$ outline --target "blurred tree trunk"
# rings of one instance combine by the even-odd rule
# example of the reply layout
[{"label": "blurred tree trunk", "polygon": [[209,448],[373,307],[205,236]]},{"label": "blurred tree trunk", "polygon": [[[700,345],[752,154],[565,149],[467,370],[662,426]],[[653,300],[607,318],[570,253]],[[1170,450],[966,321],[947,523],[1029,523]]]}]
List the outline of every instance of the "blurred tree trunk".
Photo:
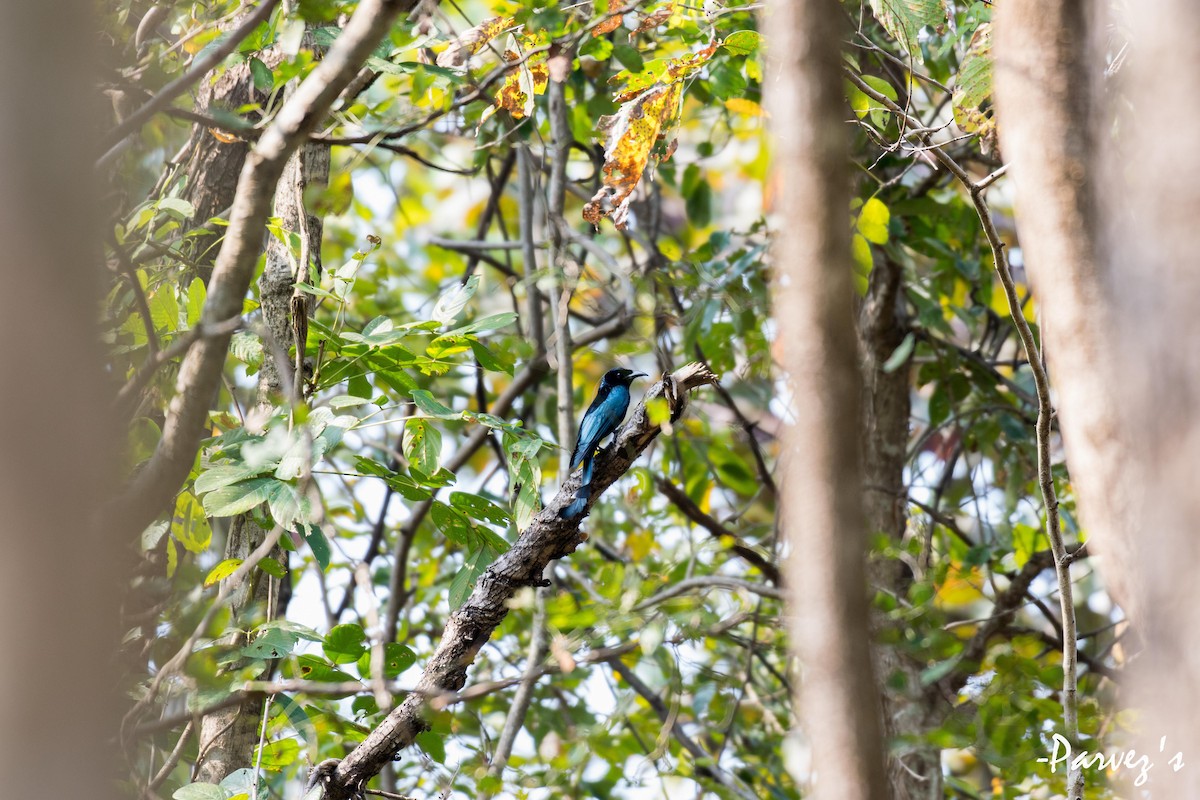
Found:
[{"label": "blurred tree trunk", "polygon": [[812,783],[812,797],[833,800],[875,800],[888,796],[871,656],[865,565],[866,540],[863,507],[858,411],[861,387],[857,363],[849,241],[848,155],[841,88],[842,11],[834,0],[787,0],[773,3],[767,29],[773,34],[767,83],[772,112],[781,222],[774,248],[777,277],[773,299],[779,327],[777,355],[787,379],[792,418],[784,433],[781,526],[788,540],[786,576],[791,588],[791,642],[801,666],[798,703],[804,735],[811,747],[810,774],[798,778]]},{"label": "blurred tree trunk", "polygon": [[[908,495],[904,475],[909,437],[911,370],[910,358],[889,372],[883,367],[904,340],[907,330],[903,315],[902,266],[888,258],[877,259],[858,319],[859,352],[863,378],[861,444],[863,463],[863,503],[868,534],[885,534],[900,548],[906,532]],[[882,613],[876,612],[874,622],[884,729],[889,741],[887,768],[888,784],[895,800],[939,799],[943,796],[940,751],[921,742],[948,709],[934,686],[923,686],[920,677],[921,665],[906,657],[894,644],[903,632],[887,630],[889,623]],[[896,558],[874,560],[869,568],[870,588],[906,599],[913,577],[908,565]]]},{"label": "blurred tree trunk", "polygon": [[104,116],[92,82],[101,69],[94,50],[93,3],[77,2],[10,4],[0,35],[0,105],[4,110],[0,133],[0,273],[5,288],[0,292],[0,381],[0,416],[6,423],[0,454],[0,501],[4,550],[0,563],[0,634],[9,654],[1,662],[0,755],[5,797],[115,798],[118,761],[113,744],[119,721],[115,651],[120,640],[118,621],[119,557],[137,536],[119,525],[100,531],[96,519],[121,469],[116,455],[120,432],[112,408],[116,390],[104,375],[97,316],[102,303],[99,201],[93,166]]},{"label": "blurred tree trunk", "polygon": [[[1195,485],[1200,467],[1200,274],[1195,265],[1195,220],[1200,217],[1200,153],[1194,141],[1200,110],[1184,100],[1200,90],[1200,7],[1189,0],[1159,0],[1141,5],[1123,24],[1130,32],[1129,58],[1112,87],[1097,91],[1103,64],[1089,56],[1086,20],[1077,4],[1019,1],[999,10],[997,22],[997,99],[1003,143],[1018,187],[1018,226],[1043,311],[1046,347],[1058,389],[1067,454],[1088,531],[1105,557],[1101,568],[1135,621],[1145,646],[1133,667],[1135,702],[1146,709],[1139,752],[1149,753],[1155,764],[1149,787],[1157,796],[1200,797],[1200,772],[1188,766],[1176,773],[1166,761],[1179,750],[1187,763],[1200,751],[1195,715],[1200,709],[1200,651],[1193,645],[1200,635],[1200,589],[1193,577],[1200,550],[1195,528],[1200,511]],[[1087,104],[1107,94],[1115,98],[1092,116]]]},{"label": "blurred tree trunk", "polygon": [[[1099,250],[1111,287],[1113,350],[1103,354],[1122,377],[1108,388],[1119,403],[1118,429],[1127,448],[1120,454],[1120,475],[1112,489],[1131,499],[1122,532],[1138,573],[1134,604],[1145,611],[1135,619],[1146,646],[1132,668],[1135,702],[1147,709],[1139,751],[1157,754],[1151,787],[1156,797],[1200,797],[1200,730],[1195,721],[1200,709],[1200,647],[1200,585],[1194,574],[1200,559],[1200,494],[1196,490],[1200,461],[1200,275],[1196,260],[1197,221],[1200,217],[1200,152],[1195,139],[1200,126],[1200,109],[1191,101],[1200,91],[1200,5],[1191,0],[1157,0],[1132,6],[1119,27],[1130,31],[1130,58],[1118,75],[1120,100],[1111,104],[1113,113],[1123,113],[1115,137],[1101,142]],[[1165,761],[1180,750],[1187,765],[1176,774]]]},{"label": "blurred tree trunk", "polygon": [[1092,165],[1099,118],[1092,113],[1093,81],[1099,77],[1104,65],[1091,58],[1086,5],[1062,0],[1013,0],[999,7],[996,17],[996,100],[1003,153],[1010,163],[1016,191],[1016,213],[1022,253],[1036,293],[1045,356],[1058,397],[1056,409],[1083,522],[1101,560],[1100,567],[1111,592],[1130,617],[1140,617],[1132,567],[1134,541],[1126,532],[1135,524],[1133,486],[1122,479],[1124,456],[1130,445],[1129,430],[1120,425],[1113,388],[1120,380],[1112,354],[1117,344],[1105,264],[1097,258],[1096,190]]}]

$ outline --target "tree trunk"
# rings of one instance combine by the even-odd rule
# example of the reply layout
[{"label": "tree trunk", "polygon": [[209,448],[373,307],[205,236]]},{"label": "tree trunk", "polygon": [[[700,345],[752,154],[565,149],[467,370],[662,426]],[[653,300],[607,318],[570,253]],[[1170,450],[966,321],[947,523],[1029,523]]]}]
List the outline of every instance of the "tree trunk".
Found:
[{"label": "tree trunk", "polygon": [[869,800],[888,797],[871,655],[865,568],[865,542],[858,412],[861,384],[857,365],[849,241],[848,157],[841,90],[841,10],[834,0],[781,0],[773,4],[767,87],[772,109],[781,224],[774,249],[777,273],[774,316],[779,326],[777,355],[788,380],[791,420],[784,432],[781,459],[784,471],[780,523],[789,543],[785,574],[792,591],[791,645],[800,662],[799,703],[804,734],[811,746],[811,771],[797,778],[812,785],[814,798]]},{"label": "tree trunk", "polygon": [[[878,259],[870,277],[868,292],[859,315],[859,352],[863,377],[862,414],[863,501],[868,534],[885,534],[900,547],[906,531],[907,493],[904,476],[909,435],[911,370],[910,359],[888,373],[882,368],[904,339],[902,267],[889,259]],[[898,638],[878,635],[890,623],[878,612],[873,621],[877,630],[876,663],[879,673],[884,729],[890,743],[886,774],[894,800],[940,799],[943,793],[939,750],[923,743],[924,736],[940,722],[937,712],[945,708],[935,687],[922,687],[919,665],[887,642]],[[897,559],[873,561],[870,568],[870,588],[904,598],[913,579],[909,567]]]},{"label": "tree trunk", "polygon": [[1113,387],[1121,381],[1111,354],[1117,344],[1111,309],[1113,302],[1103,261],[1098,259],[1094,176],[1091,172],[1097,118],[1091,112],[1092,78],[1100,73],[1099,59],[1090,59],[1086,5],[1062,0],[1013,0],[998,7],[996,19],[996,97],[1002,148],[1009,161],[1016,190],[1016,215],[1022,253],[1038,299],[1043,348],[1058,395],[1057,413],[1081,514],[1090,541],[1102,558],[1100,567],[1112,594],[1131,618],[1140,617],[1133,572],[1133,540],[1125,533],[1135,524],[1133,486],[1122,479],[1124,455],[1131,444],[1128,430],[1120,425]]},{"label": "tree trunk", "polygon": [[[1200,469],[1200,274],[1196,264],[1196,220],[1200,218],[1200,152],[1194,140],[1200,121],[1200,108],[1185,99],[1200,93],[1200,6],[1190,0],[1160,0],[1131,7],[1125,25],[1131,34],[1131,57],[1119,77],[1123,96],[1113,108],[1133,107],[1119,124],[1120,136],[1104,141],[1100,180],[1102,256],[1111,281],[1113,349],[1104,354],[1122,377],[1107,388],[1121,406],[1117,426],[1127,447],[1121,454],[1119,481],[1109,488],[1132,499],[1122,532],[1139,574],[1134,589],[1145,649],[1133,665],[1134,698],[1147,709],[1139,752],[1156,754],[1151,792],[1162,797],[1200,797],[1200,731],[1194,722],[1200,710],[1200,647],[1200,583],[1194,578],[1200,550],[1196,528],[1200,507],[1196,484]],[[1179,750],[1187,766],[1175,773],[1165,762]]]},{"label": "tree trunk", "polygon": [[95,513],[114,488],[120,427],[112,411],[115,389],[106,373],[96,317],[103,297],[100,285],[100,205],[93,165],[103,115],[92,81],[102,70],[95,48],[94,4],[87,2],[15,3],[5,8],[5,23],[0,29],[0,102],[5,120],[0,126],[0,274],[4,288],[0,292],[0,416],[6,423],[0,454],[0,503],[4,548],[0,563],[0,635],[9,655],[0,661],[4,701],[0,706],[0,762],[4,797],[117,798],[118,757],[113,746],[119,715],[117,663],[112,654],[118,646],[119,556],[137,537],[119,522],[99,530]]},{"label": "tree trunk", "polygon": [[[274,236],[267,239],[265,268],[258,284],[262,313],[271,342],[267,342],[258,387],[258,408],[269,409],[282,398],[286,404],[299,399],[296,387],[297,376],[287,356],[289,348],[297,347],[303,359],[303,343],[297,342],[293,314],[309,315],[308,295],[294,291],[298,270],[308,280],[306,265],[299,263],[308,256],[319,275],[323,220],[305,211],[303,197],[306,186],[327,184],[330,166],[329,146],[310,143],[299,148],[286,165],[275,192],[274,216],[278,217],[284,230],[296,233],[304,243],[298,255]],[[210,714],[202,720],[200,737],[202,757],[197,779],[217,784],[232,771],[253,766],[264,706],[263,698],[253,697],[236,706]],[[255,571],[232,597],[230,630],[238,631],[232,645],[246,645],[244,633],[265,620],[277,618],[286,611],[287,589],[261,571]],[[244,560],[263,540],[268,533],[247,514],[232,519],[223,558]],[[210,203],[225,199],[216,186],[227,186],[230,203],[237,184],[228,187],[225,170],[236,158],[236,152],[213,149],[203,162],[222,166],[212,177],[215,186],[207,194]],[[286,565],[288,553],[277,546],[271,556]],[[196,176],[193,186],[203,185],[206,174]]]}]

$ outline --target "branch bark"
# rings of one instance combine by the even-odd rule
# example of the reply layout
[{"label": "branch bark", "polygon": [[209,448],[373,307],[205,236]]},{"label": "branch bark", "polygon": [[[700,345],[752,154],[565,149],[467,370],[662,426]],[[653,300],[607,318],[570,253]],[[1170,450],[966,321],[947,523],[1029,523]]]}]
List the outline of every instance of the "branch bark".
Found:
[{"label": "branch bark", "polygon": [[792,591],[791,648],[800,659],[801,678],[798,701],[803,729],[820,774],[795,776],[812,787],[811,797],[833,800],[871,800],[888,796],[882,741],[871,658],[865,566],[866,537],[859,452],[860,387],[853,316],[849,230],[848,157],[841,90],[842,11],[834,0],[775,0],[768,29],[775,35],[769,50],[770,100],[779,186],[779,227],[774,249],[778,273],[774,293],[780,359],[788,384],[791,424],[785,427],[781,457],[784,473],[780,522],[790,545],[783,571]]},{"label": "branch bark", "polygon": [[[573,501],[581,477],[577,474],[562,484],[558,492],[522,534],[512,548],[489,567],[481,577],[470,597],[448,620],[443,637],[412,694],[335,767],[318,774],[325,786],[325,797],[334,800],[348,800],[425,728],[424,715],[431,696],[457,691],[465,685],[468,668],[508,612],[507,601],[519,587],[540,585],[546,564],[573,552],[587,537],[576,522],[560,519],[559,512]],[[674,421],[684,412],[690,392],[717,379],[701,365],[691,364],[662,379],[650,389],[615,436],[615,441],[596,456],[590,505],[632,466],[633,462],[659,434],[661,428],[651,423],[645,404],[654,398],[665,397]]]}]

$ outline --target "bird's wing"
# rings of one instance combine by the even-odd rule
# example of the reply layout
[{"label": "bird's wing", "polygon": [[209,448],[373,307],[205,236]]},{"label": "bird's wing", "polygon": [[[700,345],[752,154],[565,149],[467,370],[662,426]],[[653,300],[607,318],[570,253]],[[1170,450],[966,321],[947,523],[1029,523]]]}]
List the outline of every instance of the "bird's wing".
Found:
[{"label": "bird's wing", "polygon": [[600,442],[617,428],[626,414],[629,403],[629,393],[622,387],[614,387],[602,400],[599,395],[585,414],[581,422],[577,443],[572,460],[572,469],[593,455]]}]

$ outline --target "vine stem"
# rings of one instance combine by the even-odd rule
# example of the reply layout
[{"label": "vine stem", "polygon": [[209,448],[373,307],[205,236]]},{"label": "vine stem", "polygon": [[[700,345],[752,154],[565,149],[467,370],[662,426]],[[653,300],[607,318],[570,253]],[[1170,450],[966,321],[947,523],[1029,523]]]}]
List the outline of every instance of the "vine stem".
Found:
[{"label": "vine stem", "polygon": [[[1062,618],[1063,668],[1062,706],[1065,735],[1073,745],[1078,738],[1077,655],[1077,627],[1070,570],[1071,558],[1068,554],[1062,536],[1057,496],[1053,481],[1050,448],[1051,422],[1054,414],[1048,377],[1036,340],[1022,309],[1003,243],[996,228],[984,195],[986,190],[999,176],[994,174],[976,183],[965,170],[926,134],[910,132],[942,166],[952,173],[968,192],[979,217],[993,256],[995,269],[1001,283],[1034,380],[1038,407],[1036,430],[1039,485],[1046,513],[1046,532],[1054,559]],[[846,69],[850,81],[865,94],[911,125],[920,125],[895,103],[869,85],[854,71]],[[1084,779],[1081,767],[1070,765],[1067,783],[1069,800],[1083,800]]]}]

